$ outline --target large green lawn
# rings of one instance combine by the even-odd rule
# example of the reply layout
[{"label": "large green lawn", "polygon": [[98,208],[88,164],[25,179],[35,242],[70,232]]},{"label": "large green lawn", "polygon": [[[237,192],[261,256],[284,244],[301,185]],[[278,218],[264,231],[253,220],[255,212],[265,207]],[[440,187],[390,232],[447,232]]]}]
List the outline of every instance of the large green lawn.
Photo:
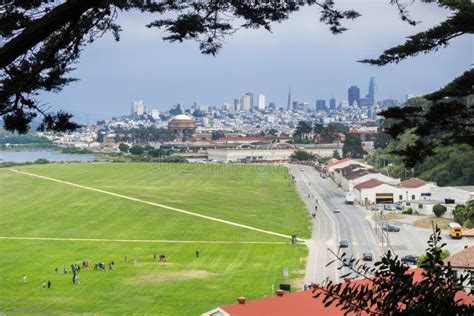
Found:
[{"label": "large green lawn", "polygon": [[[302,276],[307,249],[303,246],[292,247],[286,239],[183,214],[141,203],[0,169],[0,236],[19,237],[190,241],[190,243],[163,243],[92,241],[16,240],[0,239],[0,313],[106,313],[198,314],[217,306],[234,302],[239,295],[255,298],[270,294],[272,285],[283,281],[282,269],[289,266],[292,283]],[[123,163],[98,163],[94,164],[61,164],[21,167],[21,170],[170,206],[266,230],[305,237],[309,236],[308,217],[303,204],[298,197],[285,169],[262,166]],[[71,275],[53,274],[54,268],[79,262],[84,258],[92,262],[115,260],[116,270],[107,272],[81,271],[81,285],[72,285]],[[167,254],[169,262],[166,268],[152,260],[154,252]],[[54,286],[51,290],[42,289],[42,280],[51,280]],[[193,241],[219,241],[232,243],[193,243]],[[241,244],[242,241],[269,242],[265,244]],[[22,276],[26,272],[29,282],[23,285]],[[194,258],[195,249],[201,252],[201,258]],[[130,258],[126,265],[122,259],[125,254]],[[137,265],[133,264],[132,257],[137,257]]]}]

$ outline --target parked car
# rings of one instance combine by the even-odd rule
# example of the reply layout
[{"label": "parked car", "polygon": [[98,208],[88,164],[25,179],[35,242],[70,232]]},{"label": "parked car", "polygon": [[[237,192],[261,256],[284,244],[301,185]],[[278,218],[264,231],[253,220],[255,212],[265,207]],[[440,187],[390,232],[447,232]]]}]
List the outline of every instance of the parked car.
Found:
[{"label": "parked car", "polygon": [[417,256],[411,255],[407,255],[403,257],[402,256],[401,261],[402,263],[407,264],[416,265],[418,261],[419,257]]},{"label": "parked car", "polygon": [[341,248],[348,248],[349,245],[347,240],[341,240],[339,246]]},{"label": "parked car", "polygon": [[340,213],[340,209],[338,208],[334,208],[333,212],[336,213]]},{"label": "parked car", "polygon": [[393,223],[389,223],[383,227],[384,230],[390,232],[399,232],[400,230],[400,228],[394,224]]},{"label": "parked car", "polygon": [[373,260],[373,256],[372,253],[366,252],[364,253],[363,254],[363,258],[362,256],[363,261],[371,261]]}]

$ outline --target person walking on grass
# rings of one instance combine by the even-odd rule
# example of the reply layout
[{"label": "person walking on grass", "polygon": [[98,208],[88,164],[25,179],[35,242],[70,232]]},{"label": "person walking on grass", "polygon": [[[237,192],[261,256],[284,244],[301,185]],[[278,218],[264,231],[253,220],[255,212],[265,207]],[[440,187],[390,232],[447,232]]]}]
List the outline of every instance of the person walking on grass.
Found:
[{"label": "person walking on grass", "polygon": [[23,283],[26,284],[27,282],[27,277],[25,273],[23,276]]},{"label": "person walking on grass", "polygon": [[51,287],[51,282],[49,279],[47,283],[47,288],[50,289]]},{"label": "person walking on grass", "polygon": [[195,254],[197,259],[198,258],[199,258],[200,253],[199,250],[196,250]]},{"label": "person walking on grass", "polygon": [[43,289],[45,289],[47,285],[46,281],[43,281]]}]

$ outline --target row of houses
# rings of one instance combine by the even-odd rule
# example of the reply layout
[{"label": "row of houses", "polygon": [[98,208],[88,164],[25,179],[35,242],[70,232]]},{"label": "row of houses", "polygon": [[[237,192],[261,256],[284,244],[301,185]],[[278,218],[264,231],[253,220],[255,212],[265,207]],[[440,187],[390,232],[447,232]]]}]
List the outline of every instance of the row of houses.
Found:
[{"label": "row of houses", "polygon": [[395,203],[402,204],[406,207],[410,207],[419,214],[431,215],[433,206],[437,204],[442,204],[448,207],[448,215],[457,204],[464,204],[468,201],[474,198],[474,186],[454,187],[438,187],[435,182],[430,182],[415,178],[402,181],[400,179],[391,177],[385,173],[375,169],[370,165],[350,158],[346,158],[327,164],[326,172],[342,189],[353,194],[355,202],[361,205],[368,205],[385,203],[390,204]]}]

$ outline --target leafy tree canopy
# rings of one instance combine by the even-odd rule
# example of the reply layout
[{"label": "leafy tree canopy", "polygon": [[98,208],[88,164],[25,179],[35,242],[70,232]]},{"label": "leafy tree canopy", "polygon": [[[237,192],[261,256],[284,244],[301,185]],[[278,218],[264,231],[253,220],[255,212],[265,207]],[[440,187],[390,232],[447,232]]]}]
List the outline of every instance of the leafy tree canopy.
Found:
[{"label": "leafy tree canopy", "polygon": [[343,157],[359,158],[363,158],[367,153],[362,147],[362,144],[359,136],[354,134],[347,134],[344,142],[342,150],[343,150]]}]

